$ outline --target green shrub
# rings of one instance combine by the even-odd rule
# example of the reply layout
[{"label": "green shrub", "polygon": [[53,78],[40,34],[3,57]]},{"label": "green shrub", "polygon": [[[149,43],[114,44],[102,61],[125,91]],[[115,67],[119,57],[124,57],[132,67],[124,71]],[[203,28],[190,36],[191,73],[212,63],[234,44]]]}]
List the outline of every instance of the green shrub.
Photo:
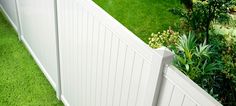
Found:
[{"label": "green shrub", "polygon": [[[214,30],[210,31],[211,39],[209,43],[213,46],[208,45],[204,42],[205,43],[198,44],[197,40],[194,34],[189,32],[188,36],[186,35],[180,36],[179,33],[174,36],[175,41],[169,40],[168,38],[172,37],[168,30],[167,31],[163,31],[163,33],[153,34],[151,38],[149,43],[151,47],[157,48],[161,46],[166,46],[176,53],[173,63],[176,67],[188,76],[195,82],[211,95],[221,102],[223,105],[230,106],[236,106],[236,48],[235,37],[227,33],[229,31],[223,30]],[[225,33],[227,35],[221,35]],[[176,36],[179,36],[177,39]]]},{"label": "green shrub", "polygon": [[[222,29],[216,29],[211,31],[211,35],[213,39],[209,42],[213,45],[215,45],[215,51],[219,57],[220,55],[220,58],[223,64],[224,64],[224,69],[222,70],[226,71],[230,71],[234,73],[235,76],[236,74],[236,35],[233,35],[235,34],[230,32],[232,31],[226,31],[228,30],[219,31]],[[235,29],[234,30],[235,32]],[[231,33],[228,33],[229,32]]]},{"label": "green shrub", "polygon": [[235,79],[232,79],[234,78],[228,76],[227,73],[219,72],[214,75],[214,82],[215,80],[214,84],[213,89],[214,87],[214,92],[218,93],[217,94],[217,99],[225,106],[236,106],[236,91],[235,84],[236,86]]},{"label": "green shrub", "polygon": [[210,35],[212,39],[209,43],[212,45],[215,45],[213,46],[214,52],[214,59],[220,62],[221,64],[221,70],[217,73],[215,73],[214,78],[214,85],[213,87],[218,94],[218,98],[221,102],[224,105],[231,106],[235,106],[236,104],[236,36],[231,35],[233,34],[228,33],[227,29],[222,30],[220,29],[214,29],[211,33]]},{"label": "green shrub", "polygon": [[183,25],[185,29],[189,30],[187,31],[192,31],[199,34],[198,38],[202,39],[203,41],[205,38],[208,43],[209,39],[209,32],[212,22],[215,21],[222,23],[224,22],[224,23],[229,21],[230,17],[228,13],[229,12],[229,8],[227,7],[231,7],[234,3],[233,0],[194,0],[194,2],[191,0],[181,0],[185,6],[187,8],[185,9],[179,8],[175,8],[170,10],[173,14],[178,16],[183,19],[185,25]]},{"label": "green shrub", "polygon": [[[207,45],[206,43],[198,44],[196,42],[195,36],[191,33],[190,32],[188,36],[185,35],[179,38],[179,42],[177,45],[177,51],[175,51],[176,55],[173,64],[180,70],[188,76],[206,91],[218,100],[225,105],[227,103],[231,103],[232,104],[229,100],[233,101],[233,98],[235,94],[234,91],[232,92],[227,91],[230,90],[235,89],[234,85],[231,85],[233,80],[227,78],[227,75],[222,72],[223,66],[222,62],[218,59],[218,55],[215,51],[215,47],[213,46]],[[229,81],[226,83],[222,83],[222,81]],[[224,91],[219,90],[224,88]],[[226,98],[227,99],[222,99],[222,98]]]},{"label": "green shrub", "polygon": [[177,51],[175,51],[176,55],[174,61],[174,65],[178,68],[184,73],[194,80],[201,78],[201,76],[206,75],[211,75],[215,72],[214,71],[218,69],[216,63],[211,62],[211,58],[210,58],[212,54],[211,47],[210,45],[206,45],[206,43],[205,43],[198,45],[196,42],[195,36],[191,33],[190,32],[188,36],[184,35],[183,36],[179,38],[179,42],[177,45]]},{"label": "green shrub", "polygon": [[180,32],[174,32],[174,31],[170,29],[161,33],[161,32],[156,33],[158,34],[152,34],[150,38],[149,39],[149,45],[153,48],[158,48],[162,46],[165,46],[169,48],[174,49],[178,41],[179,33]]}]

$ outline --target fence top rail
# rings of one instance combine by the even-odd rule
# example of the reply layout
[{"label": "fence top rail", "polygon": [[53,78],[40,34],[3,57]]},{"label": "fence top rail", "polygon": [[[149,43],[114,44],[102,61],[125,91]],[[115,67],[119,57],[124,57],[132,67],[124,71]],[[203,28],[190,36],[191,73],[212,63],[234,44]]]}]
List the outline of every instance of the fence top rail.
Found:
[{"label": "fence top rail", "polygon": [[198,103],[201,105],[207,105],[222,106],[222,104],[221,104],[217,101],[210,95],[195,83],[188,77],[185,75],[175,67],[171,65],[169,66],[167,66],[165,71],[164,72],[164,77],[165,77],[178,87],[182,89],[182,91],[186,93],[186,94],[192,98]]}]

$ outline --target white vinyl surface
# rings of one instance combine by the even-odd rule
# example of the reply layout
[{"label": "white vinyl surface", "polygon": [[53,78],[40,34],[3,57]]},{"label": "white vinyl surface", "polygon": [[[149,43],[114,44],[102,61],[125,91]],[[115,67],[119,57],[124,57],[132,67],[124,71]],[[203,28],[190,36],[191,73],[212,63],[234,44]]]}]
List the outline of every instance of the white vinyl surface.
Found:
[{"label": "white vinyl surface", "polygon": [[54,0],[19,0],[19,5],[18,3],[19,11],[19,15],[21,20],[22,34],[22,40],[25,44],[44,73],[56,91],[57,91],[59,86],[58,79],[58,70],[56,44],[56,39],[54,11]]},{"label": "white vinyl surface", "polygon": [[109,106],[113,105],[116,106],[120,105],[122,106],[127,105],[131,106],[136,105],[142,105],[144,101],[144,97],[147,84],[149,77],[153,52],[154,51],[150,48],[132,33],[116,21],[92,2],[79,2],[79,0],[58,0],[59,22],[59,34],[61,65],[62,97],[72,106],[96,106],[94,105]]},{"label": "white vinyl surface", "polygon": [[218,102],[205,91],[201,88],[199,86],[186,76],[173,66],[168,66],[170,67],[167,67],[165,72],[164,75],[159,97],[158,104],[158,106],[201,106],[220,106],[222,105]]}]

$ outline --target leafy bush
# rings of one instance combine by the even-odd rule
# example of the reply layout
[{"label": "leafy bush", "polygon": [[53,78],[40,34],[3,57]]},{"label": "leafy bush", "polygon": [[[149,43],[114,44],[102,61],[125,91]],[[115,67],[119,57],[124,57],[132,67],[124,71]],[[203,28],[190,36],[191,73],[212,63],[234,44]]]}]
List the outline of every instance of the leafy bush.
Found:
[{"label": "leafy bush", "polygon": [[[212,39],[209,43],[212,45],[215,45],[213,46],[214,50],[214,53],[215,59],[221,62],[221,70],[217,73],[216,73],[214,77],[215,79],[214,86],[213,86],[215,90],[218,94],[218,98],[222,103],[224,105],[231,106],[235,106],[236,104],[236,41],[236,37],[231,34],[226,33],[222,32],[218,33],[219,31],[212,30],[210,35]],[[226,35],[221,35],[224,34]]]},{"label": "leafy bush", "polygon": [[[170,10],[172,13],[180,17],[184,20],[184,24],[186,25],[182,25],[189,31],[193,31],[199,35],[202,35],[198,37],[204,40],[205,38],[208,43],[209,35],[209,33],[208,32],[211,26],[211,24],[213,21],[224,22],[228,22],[230,18],[229,13],[228,15],[229,9],[228,7],[232,6],[234,4],[233,0],[194,0],[194,2],[191,0],[181,0],[185,5],[186,9],[176,8]],[[206,36],[201,36],[204,35]]]},{"label": "leafy bush", "polygon": [[[214,46],[207,45],[206,43],[198,44],[195,36],[192,32],[187,35],[179,36],[176,42],[171,42],[168,40],[162,40],[164,41],[150,39],[152,44],[164,45],[162,42],[169,42],[165,44],[165,46],[170,47],[169,45],[174,45],[174,48],[170,48],[176,53],[173,63],[176,67],[188,76],[195,82],[223,104],[223,105],[232,106],[236,105],[236,63],[236,43],[230,43],[226,44],[226,39],[232,39],[229,41],[233,41],[232,37],[214,34],[218,32],[211,31],[211,35],[212,39],[209,43]],[[163,36],[169,36],[165,30]],[[163,34],[159,33],[159,36]],[[224,33],[223,31],[219,33]],[[156,45],[152,47],[157,47]],[[156,37],[160,38],[156,35]]]},{"label": "leafy bush", "polygon": [[[175,51],[176,55],[174,62],[174,65],[187,75],[195,82],[223,104],[223,105],[232,106],[236,105],[236,63],[236,54],[235,56],[236,50],[236,44],[230,45],[225,41],[224,40],[228,39],[227,36],[211,36],[215,39],[210,42],[213,46],[206,45],[205,43],[198,45],[193,35],[190,32],[189,36],[184,35],[178,39],[180,40],[177,45],[178,51]],[[231,48],[230,50],[228,49]]]},{"label": "leafy bush", "polygon": [[167,33],[170,31],[166,31],[162,33],[154,34],[152,36],[149,43],[151,47],[156,48],[162,46],[166,46],[175,52],[176,55],[173,64],[180,70],[188,76],[195,82],[224,105],[229,106],[236,106],[236,28],[231,28],[236,26],[235,21],[236,23],[235,16],[229,15],[229,12],[233,10],[235,6],[232,8],[236,1],[234,0],[179,0],[184,4],[186,8],[185,9],[179,8],[171,9],[170,11],[177,16],[181,17],[180,28],[179,33],[193,32],[188,35],[179,36],[181,35],[176,33],[176,36],[171,36],[172,33]]},{"label": "leafy bush", "polygon": [[189,36],[183,35],[183,36],[179,38],[179,42],[177,45],[178,50],[176,52],[175,50],[176,56],[174,60],[174,65],[187,75],[192,79],[195,80],[201,78],[201,76],[206,75],[211,75],[215,72],[214,71],[218,69],[216,63],[211,62],[210,58],[212,54],[211,47],[210,45],[206,45],[206,43],[205,43],[198,45],[197,45],[195,37],[192,33],[189,33]]},{"label": "leafy bush", "polygon": [[216,50],[215,52],[219,55],[221,59],[224,64],[224,69],[222,70],[228,71],[232,71],[236,77],[236,35],[233,34],[235,33],[228,33],[231,31],[223,30],[223,32],[219,31],[222,29],[215,29],[217,30],[213,30],[212,29],[211,34],[212,38],[214,39],[209,42],[213,45],[215,45]]},{"label": "leafy bush", "polygon": [[170,29],[161,33],[161,32],[156,33],[158,34],[152,34],[150,38],[149,39],[149,45],[153,48],[160,48],[158,47],[164,46],[168,47],[172,49],[174,49],[178,41],[179,33],[180,32],[174,32],[174,31]]},{"label": "leafy bush", "polygon": [[233,77],[228,77],[228,75],[224,73],[220,72],[219,72],[217,73],[216,73],[214,77],[214,82],[215,80],[214,84],[213,89],[214,87],[214,92],[218,94],[217,95],[216,99],[217,99],[225,106],[236,106],[236,98],[235,79],[231,78]]}]

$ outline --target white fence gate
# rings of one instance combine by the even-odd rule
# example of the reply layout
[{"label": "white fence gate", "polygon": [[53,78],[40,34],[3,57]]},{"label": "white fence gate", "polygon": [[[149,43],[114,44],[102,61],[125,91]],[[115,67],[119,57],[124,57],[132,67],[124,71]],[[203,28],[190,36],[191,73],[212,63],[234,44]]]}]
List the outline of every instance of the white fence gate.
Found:
[{"label": "white fence gate", "polygon": [[[163,106],[215,106],[222,105],[213,98],[178,70],[170,65],[173,55],[169,50],[164,47],[156,50],[151,49],[131,32],[118,22],[92,1],[88,0],[28,0],[19,0],[16,4],[19,8],[19,14],[20,26],[22,30],[22,38],[39,65],[61,98],[65,105],[70,106],[156,106],[154,105]],[[9,10],[3,6],[12,4],[12,2],[5,0],[0,0],[0,2],[5,11]],[[57,23],[58,21],[58,32],[59,42],[57,39]],[[55,18],[57,14],[59,19]],[[9,15],[10,19],[14,18]],[[42,42],[47,43],[42,45]],[[59,58],[56,57],[60,54]],[[59,52],[57,48],[59,46]]]}]

